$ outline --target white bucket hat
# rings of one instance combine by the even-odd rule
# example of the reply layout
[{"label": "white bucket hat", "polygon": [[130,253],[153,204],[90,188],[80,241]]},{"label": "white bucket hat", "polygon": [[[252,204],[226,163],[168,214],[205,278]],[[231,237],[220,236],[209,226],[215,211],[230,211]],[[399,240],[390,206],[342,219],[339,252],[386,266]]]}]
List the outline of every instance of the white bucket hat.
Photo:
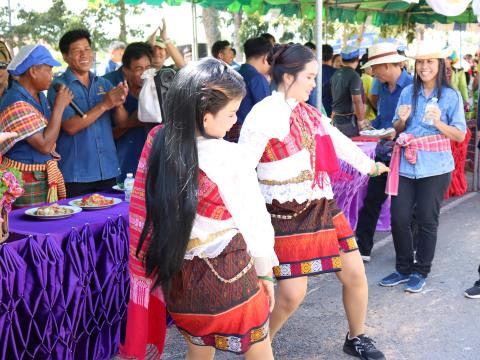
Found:
[{"label": "white bucket hat", "polygon": [[422,41],[418,43],[415,54],[410,56],[416,60],[433,59],[437,58],[438,59],[445,59],[451,54],[452,50],[448,48],[443,48],[438,42],[432,41]]},{"label": "white bucket hat", "polygon": [[383,42],[381,43],[375,44],[368,48],[368,61],[361,67],[362,69],[370,67],[373,65],[392,63],[397,63],[402,62],[408,60],[408,58],[399,54],[398,54],[396,45],[392,43]]}]

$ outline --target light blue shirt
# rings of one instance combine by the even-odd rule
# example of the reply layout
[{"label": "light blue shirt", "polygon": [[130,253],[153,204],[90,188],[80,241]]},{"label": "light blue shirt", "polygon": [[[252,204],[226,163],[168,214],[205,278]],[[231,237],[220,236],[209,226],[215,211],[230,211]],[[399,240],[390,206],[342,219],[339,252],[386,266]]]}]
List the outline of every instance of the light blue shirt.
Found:
[{"label": "light blue shirt", "polygon": [[[451,152],[433,152],[418,150],[416,164],[411,164],[404,158],[404,149],[402,149],[399,174],[402,176],[410,178],[422,178],[444,174],[453,171],[455,166],[453,157]],[[441,112],[441,121],[466,133],[466,124],[463,106],[463,102],[459,92],[451,88],[443,87],[441,95],[438,102]],[[440,134],[440,132],[435,126],[426,124],[422,121],[427,101],[434,97],[438,97],[436,88],[427,98],[424,94],[423,87],[420,87],[415,114],[411,114],[407,121],[406,128],[404,132],[419,137]],[[398,120],[398,107],[401,105],[412,105],[413,85],[408,85],[402,92],[400,96],[395,114],[394,121]]]}]

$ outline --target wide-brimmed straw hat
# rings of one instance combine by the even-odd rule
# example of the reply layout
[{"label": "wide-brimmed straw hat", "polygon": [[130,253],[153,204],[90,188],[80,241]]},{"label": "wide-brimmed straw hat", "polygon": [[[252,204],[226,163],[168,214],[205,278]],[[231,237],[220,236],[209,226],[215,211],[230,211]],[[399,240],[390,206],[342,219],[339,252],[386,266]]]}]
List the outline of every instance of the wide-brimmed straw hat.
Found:
[{"label": "wide-brimmed straw hat", "polygon": [[398,54],[396,44],[384,42],[373,45],[368,48],[368,61],[361,67],[362,69],[370,67],[374,65],[383,64],[393,63],[397,63],[402,62],[409,59],[404,56]]},{"label": "wide-brimmed straw hat", "polygon": [[441,46],[438,42],[432,41],[422,41],[417,44],[417,46],[415,54],[410,56],[416,60],[435,59],[444,59],[448,57],[451,53],[451,49],[446,48],[446,49]]}]

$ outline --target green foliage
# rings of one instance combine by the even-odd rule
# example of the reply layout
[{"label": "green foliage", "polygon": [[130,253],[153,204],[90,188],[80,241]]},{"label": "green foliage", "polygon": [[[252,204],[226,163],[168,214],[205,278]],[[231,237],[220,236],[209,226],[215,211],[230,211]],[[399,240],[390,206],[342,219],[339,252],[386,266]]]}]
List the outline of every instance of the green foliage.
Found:
[{"label": "green foliage", "polygon": [[240,28],[240,33],[239,37],[241,45],[247,40],[253,37],[257,37],[263,33],[268,32],[269,25],[268,24],[259,13],[252,13],[254,14],[245,15]]},{"label": "green foliage", "polygon": [[[90,4],[87,8],[77,15],[68,10],[63,0],[53,0],[52,6],[45,12],[27,11],[21,8],[16,11],[16,16],[20,24],[14,26],[10,30],[8,22],[8,8],[4,7],[0,8],[0,33],[15,47],[30,43],[42,41],[47,43],[53,47],[57,48],[60,37],[67,31],[77,28],[85,28],[90,31],[95,48],[106,48],[116,37],[108,33],[104,26],[111,23],[122,16],[133,14],[139,14],[141,10],[139,6],[129,5],[125,5],[124,14],[118,3],[115,5],[104,2],[98,2],[94,5]],[[133,37],[143,37],[143,30],[137,29],[128,29],[128,34]]]}]

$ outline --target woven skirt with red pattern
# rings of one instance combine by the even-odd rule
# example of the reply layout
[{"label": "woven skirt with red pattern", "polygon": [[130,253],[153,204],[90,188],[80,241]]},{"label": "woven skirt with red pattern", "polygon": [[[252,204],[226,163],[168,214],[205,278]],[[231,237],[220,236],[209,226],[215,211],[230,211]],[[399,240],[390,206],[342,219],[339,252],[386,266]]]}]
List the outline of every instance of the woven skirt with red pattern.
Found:
[{"label": "woven skirt with red pattern", "polygon": [[[262,341],[267,337],[269,330],[269,302],[265,291],[259,285],[257,275],[253,265],[243,276],[231,283],[223,282],[212,271],[205,260],[196,257],[191,260],[185,260],[180,273],[173,278],[167,304],[167,308],[176,325],[186,340],[196,345],[214,347],[220,350],[241,354],[247,351],[252,344]],[[232,279],[248,265],[251,259],[247,252],[246,245],[241,235],[237,234],[219,256],[207,259],[215,270],[224,280]]]},{"label": "woven skirt with red pattern", "polygon": [[342,267],[339,251],[346,252],[358,250],[354,234],[347,219],[334,200],[321,199],[312,201],[305,210],[306,203],[300,204],[294,202],[280,203],[274,199],[273,204],[267,204],[267,208],[271,214],[286,215],[299,214],[291,219],[284,219],[272,218],[272,222],[275,232],[275,250],[280,264],[273,269],[275,277],[279,280],[303,276],[309,276],[324,273],[340,271]]}]

